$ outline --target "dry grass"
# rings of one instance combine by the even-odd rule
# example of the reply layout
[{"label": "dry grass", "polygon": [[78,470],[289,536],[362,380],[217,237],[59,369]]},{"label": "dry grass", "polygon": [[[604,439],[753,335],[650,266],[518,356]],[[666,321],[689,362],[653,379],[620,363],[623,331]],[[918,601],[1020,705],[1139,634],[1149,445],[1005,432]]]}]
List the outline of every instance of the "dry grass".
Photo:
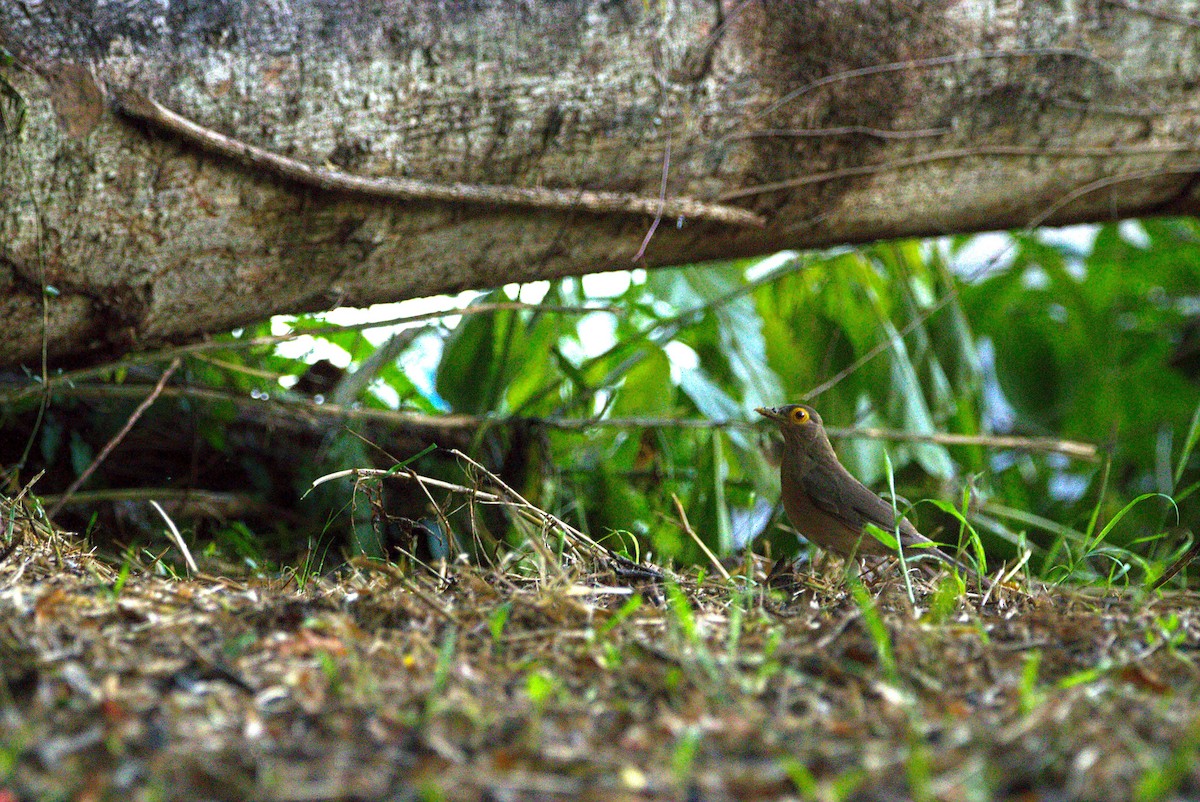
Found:
[{"label": "dry grass", "polygon": [[1200,794],[1197,768],[1200,616],[1194,594],[1147,596],[1004,588],[982,606],[978,597],[915,575],[916,608],[895,576],[863,586],[808,578],[785,593],[767,594],[758,562],[731,567],[729,581],[689,572],[662,582],[594,552],[545,565],[547,549],[513,556],[494,570],[456,564],[439,577],[361,561],[327,577],[237,581],[205,576],[182,580],[135,570],[126,575],[16,513],[20,543],[0,566],[0,793],[12,798],[161,799],[447,799],[1064,798],[1163,798]]}]

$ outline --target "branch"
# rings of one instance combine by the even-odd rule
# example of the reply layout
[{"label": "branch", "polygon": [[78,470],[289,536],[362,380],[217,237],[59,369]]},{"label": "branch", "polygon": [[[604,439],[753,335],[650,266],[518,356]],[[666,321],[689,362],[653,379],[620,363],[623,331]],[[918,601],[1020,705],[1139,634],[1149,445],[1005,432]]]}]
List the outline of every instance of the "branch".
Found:
[{"label": "branch", "polygon": [[328,191],[347,192],[390,200],[429,200],[502,206],[516,206],[600,214],[624,214],[650,217],[691,218],[742,227],[761,227],[766,224],[763,217],[740,207],[707,203],[688,198],[658,199],[620,193],[585,190],[569,190],[458,183],[442,183],[395,177],[363,177],[328,168],[318,167],[268,151],[208,129],[168,109],[141,93],[127,89],[114,91],[115,101],[120,110],[130,117],[149,123],[207,151],[266,171],[289,180]]},{"label": "branch", "polygon": [[[868,164],[797,177],[776,182],[740,188],[720,194],[718,200],[731,200],[845,178],[870,175],[943,161],[972,158],[1020,158],[1043,157],[1109,159],[1116,156],[1174,154],[1196,152],[1200,147],[1192,142],[1175,144],[1140,146],[1113,146],[1089,148],[1073,147],[1011,146],[985,146],[944,150],[872,164]],[[1135,177],[1146,177],[1139,172]],[[1195,170],[1193,165],[1187,171]]]},{"label": "branch", "polygon": [[[298,416],[307,415],[311,418],[329,418],[343,420],[371,420],[399,426],[452,430],[469,430],[503,421],[468,415],[446,414],[433,415],[363,407],[350,407],[329,403],[317,403],[312,399],[300,396],[287,397],[282,395],[287,392],[280,388],[281,397],[257,399],[247,395],[206,388],[173,386],[163,388],[160,395],[165,398],[184,398],[215,403],[230,403],[251,410],[285,411]],[[95,385],[61,386],[50,388],[53,395],[77,398],[140,398],[145,390],[144,385],[127,385],[101,384]]]},{"label": "branch", "polygon": [[1098,446],[1084,442],[1041,437],[1027,437],[1007,435],[968,435],[949,433],[921,434],[888,429],[872,428],[838,429],[826,429],[831,437],[849,439],[861,438],[911,442],[921,442],[945,445],[973,445],[999,449],[1008,449],[1046,453],[1059,453],[1081,460],[1097,462],[1101,459]]},{"label": "branch", "polygon": [[135,354],[116,361],[60,373],[50,378],[32,382],[20,388],[0,393],[0,404],[13,403],[45,393],[47,387],[51,388],[105,375],[126,368],[210,351],[251,349],[273,345],[298,339],[302,337],[377,329],[445,318],[503,311],[531,311],[541,313],[574,314],[582,315],[597,312],[621,314],[623,310],[610,306],[576,306],[514,302],[483,303],[470,306],[403,316],[385,320],[348,324],[332,324],[292,330],[285,334],[230,340],[210,340]]},{"label": "branch", "polygon": [[162,393],[168,380],[182,364],[181,358],[176,358],[163,373],[152,390],[133,412],[123,426],[108,442],[88,467],[71,484],[47,514],[48,518],[52,519],[70,499],[73,494],[78,490],[128,433],[145,412]]},{"label": "branch", "polygon": [[[596,419],[586,418],[492,417],[461,414],[428,414],[323,403],[319,404],[308,398],[274,398],[262,400],[243,395],[204,388],[164,387],[160,394],[164,397],[184,397],[204,401],[233,403],[247,408],[260,409],[265,405],[272,405],[322,418],[334,418],[344,420],[374,420],[398,426],[448,430],[471,430],[517,423],[527,423],[546,428],[571,431],[598,428],[759,429],[770,424],[746,420],[637,417]],[[1052,438],[1005,435],[969,435],[949,433],[922,434],[882,428],[835,428],[826,428],[829,436],[836,439],[866,438],[906,442],[924,442],[947,445],[977,446],[1045,453],[1059,453],[1084,461],[1100,461],[1100,447],[1090,443]],[[72,387],[51,388],[54,394],[82,398],[141,397],[145,387],[137,385],[80,385]]]},{"label": "branch", "polygon": [[1006,50],[993,50],[951,54],[868,66],[844,71],[822,77],[787,93],[751,118],[755,119],[767,116],[790,102],[823,86],[851,81],[858,78],[873,75],[964,64],[971,62],[998,59],[1017,59],[1029,57],[1054,57],[1075,58],[1091,63],[1115,76],[1119,80],[1123,81],[1119,67],[1087,50],[1079,48],[1049,46]]},{"label": "branch", "polygon": [[1106,4],[1113,5],[1163,21],[1173,22],[1187,27],[1200,28],[1200,19],[1186,16],[1161,9],[1147,7],[1129,0],[1104,0]]},{"label": "branch", "polygon": [[[1051,438],[1004,435],[969,435],[950,433],[923,434],[883,428],[847,428],[827,427],[826,431],[833,439],[873,439],[903,442],[921,442],[947,445],[980,446],[999,449],[1009,449],[1045,453],[1060,453],[1073,458],[1089,461],[1100,461],[1099,448],[1095,444]],[[613,418],[597,420],[571,419],[531,419],[534,423],[550,428],[565,430],[576,430],[594,428],[674,428],[707,429],[721,428],[760,429],[771,424],[747,421],[694,419],[648,418]]]}]

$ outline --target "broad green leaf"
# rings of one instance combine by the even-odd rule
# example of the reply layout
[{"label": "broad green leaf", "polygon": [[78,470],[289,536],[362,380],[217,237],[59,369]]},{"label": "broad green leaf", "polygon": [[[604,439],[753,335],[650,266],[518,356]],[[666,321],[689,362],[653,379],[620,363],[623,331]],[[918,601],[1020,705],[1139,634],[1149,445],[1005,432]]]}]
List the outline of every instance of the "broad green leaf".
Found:
[{"label": "broad green leaf", "polygon": [[614,417],[627,416],[668,416],[674,412],[677,389],[672,381],[670,360],[660,348],[648,347],[643,358],[626,373],[610,412]]}]

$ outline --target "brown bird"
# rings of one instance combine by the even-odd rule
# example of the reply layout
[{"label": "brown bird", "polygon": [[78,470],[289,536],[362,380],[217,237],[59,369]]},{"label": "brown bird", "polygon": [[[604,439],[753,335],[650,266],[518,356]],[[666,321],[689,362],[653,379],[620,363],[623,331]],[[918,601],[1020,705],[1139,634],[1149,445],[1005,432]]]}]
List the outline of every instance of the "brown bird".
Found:
[{"label": "brown bird", "polygon": [[[812,543],[845,557],[866,556],[894,556],[895,552],[864,529],[868,523],[893,534],[896,530],[896,518],[894,508],[852,476],[839,461],[826,434],[821,417],[813,408],[802,405],[789,405],[775,408],[757,408],[758,413],[778,423],[784,439],[781,469],[782,501],[787,516],[794,528]],[[932,543],[905,518],[899,521],[899,540],[907,553],[909,547]],[[978,576],[977,572],[935,546],[927,545],[914,549],[910,554],[928,554],[973,576]]]}]

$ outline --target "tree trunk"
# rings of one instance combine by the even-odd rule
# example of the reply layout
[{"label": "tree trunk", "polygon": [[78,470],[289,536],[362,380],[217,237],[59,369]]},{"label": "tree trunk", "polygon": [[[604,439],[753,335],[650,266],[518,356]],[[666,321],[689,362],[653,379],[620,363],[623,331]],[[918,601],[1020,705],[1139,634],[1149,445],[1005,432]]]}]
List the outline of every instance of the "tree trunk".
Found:
[{"label": "tree trunk", "polygon": [[231,328],[273,314],[366,304],[632,266],[657,266],[850,242],[1193,210],[1200,80],[1198,3],[1131,0],[660,0],[448,0],[305,0],[193,3],[14,0],[0,7],[0,107],[3,129],[0,174],[0,364],[37,363],[44,337],[54,364],[85,361]]}]

